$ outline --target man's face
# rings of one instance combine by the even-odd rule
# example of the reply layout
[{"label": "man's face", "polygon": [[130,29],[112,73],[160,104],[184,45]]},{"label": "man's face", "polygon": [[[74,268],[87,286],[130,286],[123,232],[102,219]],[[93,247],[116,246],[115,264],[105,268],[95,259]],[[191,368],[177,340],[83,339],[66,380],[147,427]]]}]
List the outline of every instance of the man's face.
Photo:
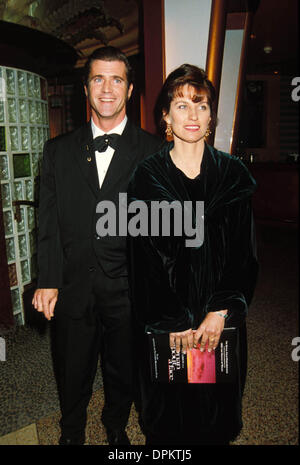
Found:
[{"label": "man's face", "polygon": [[121,61],[112,61],[94,60],[91,65],[88,84],[85,88],[85,93],[89,100],[91,106],[93,118],[95,123],[101,125],[101,123],[110,123],[113,127],[119,124],[124,118],[126,111],[126,103],[131,95],[133,87],[131,83],[128,88],[125,64]]}]

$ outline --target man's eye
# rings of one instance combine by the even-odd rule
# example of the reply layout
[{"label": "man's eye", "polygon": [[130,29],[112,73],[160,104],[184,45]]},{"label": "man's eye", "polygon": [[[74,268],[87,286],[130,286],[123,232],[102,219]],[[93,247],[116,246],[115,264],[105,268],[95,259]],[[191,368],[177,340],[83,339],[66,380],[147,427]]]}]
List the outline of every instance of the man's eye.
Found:
[{"label": "man's eye", "polygon": [[102,82],[102,78],[100,77],[96,77],[95,79],[94,77],[94,82],[97,83],[101,83]]},{"label": "man's eye", "polygon": [[122,80],[118,78],[115,78],[114,82],[118,84],[122,82]]}]

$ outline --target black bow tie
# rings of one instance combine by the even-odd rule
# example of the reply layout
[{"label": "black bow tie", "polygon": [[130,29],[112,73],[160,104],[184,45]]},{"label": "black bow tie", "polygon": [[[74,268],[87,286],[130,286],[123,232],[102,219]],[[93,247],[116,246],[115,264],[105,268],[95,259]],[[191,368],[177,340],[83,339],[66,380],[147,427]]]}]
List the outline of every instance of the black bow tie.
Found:
[{"label": "black bow tie", "polygon": [[101,136],[96,137],[93,141],[95,150],[100,151],[98,152],[103,152],[108,148],[106,147],[110,146],[114,149],[116,149],[118,138],[119,140],[120,135],[118,134],[112,133],[114,134],[105,134]]}]

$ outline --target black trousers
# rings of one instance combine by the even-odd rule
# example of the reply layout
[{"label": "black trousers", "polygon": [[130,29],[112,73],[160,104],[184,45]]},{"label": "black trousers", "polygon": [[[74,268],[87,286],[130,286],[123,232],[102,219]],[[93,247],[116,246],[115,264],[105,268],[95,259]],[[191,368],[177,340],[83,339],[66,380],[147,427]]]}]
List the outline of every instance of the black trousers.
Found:
[{"label": "black trousers", "polygon": [[62,415],[61,420],[62,434],[68,437],[75,437],[84,431],[87,418],[87,407],[92,394],[93,385],[100,355],[104,389],[105,402],[102,414],[102,422],[106,428],[115,429],[122,429],[126,427],[133,399],[133,381],[132,324],[130,302],[128,296],[128,285],[127,278],[122,277],[113,279],[106,276],[101,269],[97,269],[94,273],[92,301],[93,305],[82,319],[73,319],[61,312],[54,317],[53,345],[54,365],[57,381]]}]

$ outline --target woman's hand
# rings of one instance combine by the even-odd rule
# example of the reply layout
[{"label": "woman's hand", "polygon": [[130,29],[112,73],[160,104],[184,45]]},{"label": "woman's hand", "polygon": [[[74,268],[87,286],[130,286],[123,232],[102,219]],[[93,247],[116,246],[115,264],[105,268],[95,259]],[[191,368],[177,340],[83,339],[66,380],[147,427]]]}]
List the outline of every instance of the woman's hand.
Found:
[{"label": "woman's hand", "polygon": [[180,332],[174,332],[169,334],[169,339],[170,347],[171,349],[175,347],[176,348],[176,352],[180,352],[180,350],[184,353],[186,353],[187,349],[192,349],[194,344],[194,334],[192,329],[190,329]]},{"label": "woman's hand", "polygon": [[215,350],[218,345],[221,334],[224,328],[225,322],[225,318],[217,313],[227,314],[227,310],[222,310],[217,312],[209,312],[197,330],[194,331],[194,341],[193,345],[195,349],[200,342],[200,350],[204,351],[207,343],[208,351]]}]

